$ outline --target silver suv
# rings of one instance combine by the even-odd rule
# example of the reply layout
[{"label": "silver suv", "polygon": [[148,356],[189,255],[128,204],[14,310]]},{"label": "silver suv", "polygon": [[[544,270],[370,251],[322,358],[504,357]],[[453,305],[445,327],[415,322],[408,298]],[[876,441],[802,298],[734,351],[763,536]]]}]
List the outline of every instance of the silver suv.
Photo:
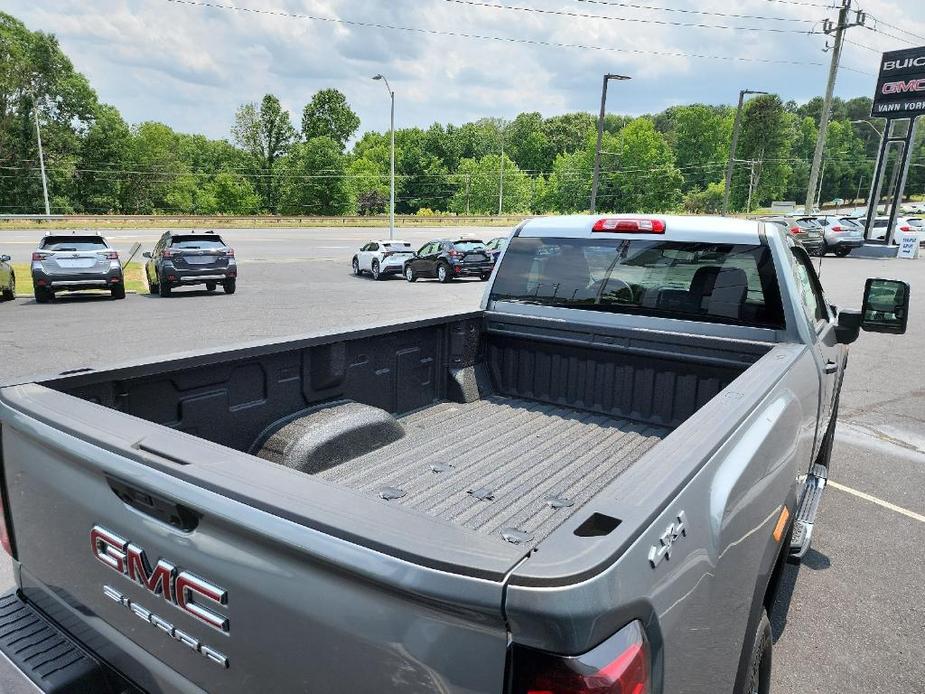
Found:
[{"label": "silver suv", "polygon": [[95,290],[109,290],[113,299],[125,299],[123,271],[118,254],[101,235],[85,232],[79,233],[75,232],[70,234],[48,234],[44,236],[38,249],[32,253],[31,272],[36,303],[46,303],[52,300],[58,291]]},{"label": "silver suv", "polygon": [[816,216],[817,222],[823,227],[825,244],[822,252],[834,252],[835,256],[843,257],[849,255],[852,249],[864,246],[864,227],[859,221],[852,217],[841,215],[821,214]]}]

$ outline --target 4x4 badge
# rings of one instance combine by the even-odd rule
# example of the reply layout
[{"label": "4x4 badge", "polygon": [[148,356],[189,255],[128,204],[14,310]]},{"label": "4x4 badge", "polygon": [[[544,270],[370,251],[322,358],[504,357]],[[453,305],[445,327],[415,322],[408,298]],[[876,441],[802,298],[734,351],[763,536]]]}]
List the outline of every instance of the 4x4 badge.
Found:
[{"label": "4x4 badge", "polygon": [[677,516],[675,522],[671,523],[659,539],[658,544],[652,546],[649,551],[648,558],[653,569],[664,559],[669,559],[673,544],[681,537],[687,534],[686,516],[683,510]]}]

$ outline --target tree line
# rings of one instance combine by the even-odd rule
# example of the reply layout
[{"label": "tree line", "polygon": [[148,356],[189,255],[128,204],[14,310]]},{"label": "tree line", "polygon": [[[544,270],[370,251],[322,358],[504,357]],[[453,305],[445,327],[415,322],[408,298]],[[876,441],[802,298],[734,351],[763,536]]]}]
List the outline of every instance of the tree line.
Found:
[{"label": "tree line", "polygon": [[[142,213],[332,215],[384,213],[389,200],[389,132],[367,131],[358,135],[361,122],[338,89],[322,89],[310,97],[297,124],[272,93],[238,108],[228,140],[181,133],[160,122],[127,123],[116,107],[101,103],[86,78],[77,71],[51,34],[30,31],[14,17],[0,12],[0,213],[37,213],[43,209],[35,117],[41,126],[52,213]],[[460,125],[435,123],[428,128],[401,128],[396,131],[396,213],[490,214],[503,213],[571,213],[589,209],[597,123],[593,114],[580,112],[547,117],[527,111],[508,121],[490,117]],[[604,125],[598,210],[711,212],[719,209],[734,114],[732,107],[692,104],[640,116],[607,115]],[[822,99],[801,104],[764,94],[748,101],[744,109],[730,196],[733,211],[766,206],[773,200],[804,200]],[[836,99],[828,132],[820,200],[866,197],[883,121],[869,118],[870,98]],[[906,191],[921,193],[925,187],[925,137],[919,132]]]}]

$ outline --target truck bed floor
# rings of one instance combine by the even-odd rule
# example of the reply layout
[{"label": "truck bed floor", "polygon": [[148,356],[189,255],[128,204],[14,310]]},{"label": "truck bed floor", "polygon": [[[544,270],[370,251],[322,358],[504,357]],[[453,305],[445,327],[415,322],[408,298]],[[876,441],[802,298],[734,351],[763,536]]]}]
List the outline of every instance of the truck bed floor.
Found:
[{"label": "truck bed floor", "polygon": [[[483,534],[495,535],[501,542],[503,529],[513,528],[528,533],[527,543],[537,543],[668,434],[669,429],[528,400],[494,396],[468,404],[441,403],[414,412],[400,419],[407,433],[403,439],[318,474],[319,478],[377,497],[387,486],[405,493],[384,503],[399,504]],[[555,508],[548,501],[553,498],[573,503]]]}]

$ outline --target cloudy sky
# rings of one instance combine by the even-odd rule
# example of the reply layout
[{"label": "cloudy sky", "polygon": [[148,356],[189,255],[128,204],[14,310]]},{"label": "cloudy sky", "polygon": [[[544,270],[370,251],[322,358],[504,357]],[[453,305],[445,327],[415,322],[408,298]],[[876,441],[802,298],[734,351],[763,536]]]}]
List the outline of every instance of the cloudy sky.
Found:
[{"label": "cloudy sky", "polygon": [[[550,115],[575,110],[596,111],[603,72],[628,74],[634,79],[611,87],[609,111],[634,114],[653,112],[681,102],[733,103],[740,88],[764,89],[801,102],[823,92],[827,71],[826,36],[806,33],[821,30],[821,20],[838,16],[826,0],[387,0],[92,0],[4,0],[2,8],[25,22],[30,29],[53,32],[80,71],[87,75],[102,100],[118,107],[129,121],[158,120],[184,131],[227,138],[235,108],[268,92],[277,94],[299,124],[301,109],[315,90],[330,86],[342,90],[362,120],[361,130],[388,128],[388,98],[383,84],[371,81],[371,74],[385,73],[397,93],[397,124],[426,126],[435,121],[459,123],[485,116],[511,117],[524,110]],[[920,0],[861,0],[875,31],[860,27],[849,31],[836,93],[846,97],[872,94],[879,51],[925,44],[925,18]],[[706,59],[695,55],[734,57],[748,60]]]}]

